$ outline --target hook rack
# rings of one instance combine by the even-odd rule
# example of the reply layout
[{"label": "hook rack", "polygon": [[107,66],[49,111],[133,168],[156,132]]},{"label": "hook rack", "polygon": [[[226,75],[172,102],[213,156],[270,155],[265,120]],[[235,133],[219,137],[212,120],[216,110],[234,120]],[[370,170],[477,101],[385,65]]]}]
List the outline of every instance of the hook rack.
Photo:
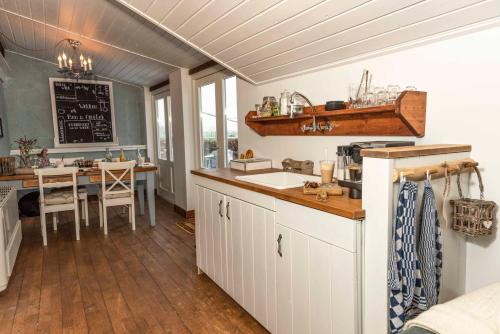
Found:
[{"label": "hook rack", "polygon": [[474,166],[478,166],[478,162],[470,158],[465,159],[450,161],[446,161],[440,164],[416,167],[406,168],[397,168],[393,170],[393,182],[399,182],[402,174],[406,180],[417,181],[421,181],[427,179],[427,172],[431,175],[432,179],[441,178],[445,176],[445,169],[447,169],[447,174],[450,175],[456,174],[460,171],[461,172],[471,172]]}]

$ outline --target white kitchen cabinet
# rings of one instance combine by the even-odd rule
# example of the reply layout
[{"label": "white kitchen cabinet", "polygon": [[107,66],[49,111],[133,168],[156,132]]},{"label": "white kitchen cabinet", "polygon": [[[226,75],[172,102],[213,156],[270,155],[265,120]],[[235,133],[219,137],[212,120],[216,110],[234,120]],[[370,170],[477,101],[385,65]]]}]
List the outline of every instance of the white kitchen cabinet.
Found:
[{"label": "white kitchen cabinet", "polygon": [[265,327],[272,332],[276,332],[276,281],[274,252],[276,245],[274,229],[275,229],[274,212],[270,210],[200,186],[196,186],[197,210],[196,222],[198,267],[210,277]]},{"label": "white kitchen cabinet", "polygon": [[360,274],[360,222],[344,218],[288,202],[278,200],[252,192],[244,193],[239,189],[201,178],[196,186],[196,238],[198,267],[210,277],[258,321],[272,333],[332,333],[351,334],[360,333],[359,318],[359,289],[358,278]]}]

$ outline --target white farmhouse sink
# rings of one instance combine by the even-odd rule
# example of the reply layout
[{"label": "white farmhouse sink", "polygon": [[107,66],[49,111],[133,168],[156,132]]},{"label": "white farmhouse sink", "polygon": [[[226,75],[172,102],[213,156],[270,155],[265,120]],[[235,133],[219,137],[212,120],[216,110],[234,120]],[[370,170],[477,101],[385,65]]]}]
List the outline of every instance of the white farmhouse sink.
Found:
[{"label": "white farmhouse sink", "polygon": [[236,176],[235,179],[248,182],[276,189],[287,189],[291,188],[302,187],[305,181],[311,181],[320,182],[321,178],[317,176],[299,174],[287,172],[275,172],[275,173],[253,174],[255,175]]}]

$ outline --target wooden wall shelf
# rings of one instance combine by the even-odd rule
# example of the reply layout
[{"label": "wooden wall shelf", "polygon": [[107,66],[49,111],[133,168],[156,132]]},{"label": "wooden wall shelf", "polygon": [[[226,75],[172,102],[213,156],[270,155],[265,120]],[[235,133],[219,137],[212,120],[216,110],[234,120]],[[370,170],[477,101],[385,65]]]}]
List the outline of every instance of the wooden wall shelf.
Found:
[{"label": "wooden wall shelf", "polygon": [[304,113],[291,118],[287,116],[256,117],[256,111],[250,111],[245,118],[245,123],[261,136],[283,136],[287,135],[296,136],[406,136],[424,137],[425,133],[426,107],[426,92],[405,91],[400,94],[395,104],[356,109],[348,109],[332,111],[324,111],[324,105],[316,106],[316,122],[323,123],[329,121],[335,126],[332,132],[302,132],[301,127],[312,123],[313,115],[311,108],[305,108]]}]

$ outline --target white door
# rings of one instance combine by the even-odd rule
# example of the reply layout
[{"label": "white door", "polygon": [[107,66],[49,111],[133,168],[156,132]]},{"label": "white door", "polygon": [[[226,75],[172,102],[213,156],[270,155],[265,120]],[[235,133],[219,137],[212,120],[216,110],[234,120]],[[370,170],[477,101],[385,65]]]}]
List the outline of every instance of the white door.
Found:
[{"label": "white door", "polygon": [[222,73],[218,73],[202,79],[196,80],[198,115],[197,119],[199,124],[199,140],[198,144],[199,160],[199,165],[203,168],[221,168],[229,165],[230,161],[238,157],[238,138],[236,76],[228,76]]},{"label": "white door", "polygon": [[173,180],[174,176],[174,165],[172,127],[171,99],[169,91],[165,91],[154,95],[155,123],[155,129],[156,139],[155,143],[156,149],[156,157],[158,169],[158,183],[159,195],[166,200],[173,203],[174,199],[174,184]]}]

